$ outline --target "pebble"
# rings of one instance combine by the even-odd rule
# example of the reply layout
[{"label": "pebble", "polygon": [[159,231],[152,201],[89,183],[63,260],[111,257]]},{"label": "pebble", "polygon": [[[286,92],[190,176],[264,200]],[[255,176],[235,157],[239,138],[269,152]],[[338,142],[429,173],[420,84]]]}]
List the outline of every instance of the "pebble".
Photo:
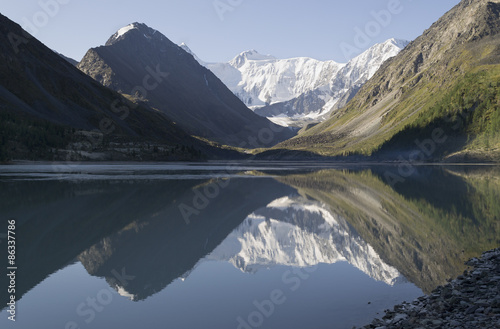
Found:
[{"label": "pebble", "polygon": [[373,320],[371,324],[364,326],[365,329],[383,329],[458,328],[500,328],[500,248],[483,253],[480,258],[474,258],[468,261],[466,265],[473,267],[473,271],[466,271],[455,280],[449,280],[447,285],[436,288],[430,295],[420,297],[410,303],[405,303],[395,306],[393,310],[386,310],[382,320],[378,319]]}]

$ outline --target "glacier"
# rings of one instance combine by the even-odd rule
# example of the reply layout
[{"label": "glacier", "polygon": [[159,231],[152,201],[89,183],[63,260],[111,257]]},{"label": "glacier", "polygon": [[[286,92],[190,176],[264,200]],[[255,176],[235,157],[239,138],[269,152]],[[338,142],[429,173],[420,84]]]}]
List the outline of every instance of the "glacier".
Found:
[{"label": "glacier", "polygon": [[370,79],[386,60],[397,55],[410,42],[403,40],[398,40],[393,38],[372,47],[347,63],[338,63],[332,60],[322,61],[306,57],[301,57],[286,59],[278,59],[270,55],[263,55],[254,50],[243,52],[227,63],[210,63],[202,61],[185,43],[179,46],[192,55],[202,65],[209,69],[237,96],[250,108],[260,115],[268,118],[275,123],[287,126],[302,126],[307,123],[314,122],[320,122],[335,110],[343,106],[354,96],[364,83]]}]

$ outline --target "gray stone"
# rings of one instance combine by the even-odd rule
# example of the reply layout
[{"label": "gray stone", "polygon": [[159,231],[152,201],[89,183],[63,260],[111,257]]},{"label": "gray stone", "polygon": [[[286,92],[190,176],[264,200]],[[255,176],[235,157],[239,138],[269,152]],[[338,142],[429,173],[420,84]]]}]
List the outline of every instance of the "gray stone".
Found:
[{"label": "gray stone", "polygon": [[469,307],[465,312],[466,316],[467,315],[475,313],[475,312],[479,307],[477,305],[473,305]]},{"label": "gray stone", "polygon": [[405,320],[409,317],[408,316],[407,314],[396,314],[396,316],[395,316],[393,321],[396,322],[403,320]]},{"label": "gray stone", "polygon": [[455,280],[445,286],[437,288],[430,296],[424,296],[420,297],[410,304],[403,303],[394,307],[394,311],[385,310],[384,322],[373,320],[372,325],[365,328],[409,329],[414,328],[452,328],[456,329],[483,328],[500,328],[500,293],[499,274],[495,271],[500,268],[500,248],[488,254],[489,258],[483,257],[474,261],[475,269],[471,272],[465,272],[460,280]]}]

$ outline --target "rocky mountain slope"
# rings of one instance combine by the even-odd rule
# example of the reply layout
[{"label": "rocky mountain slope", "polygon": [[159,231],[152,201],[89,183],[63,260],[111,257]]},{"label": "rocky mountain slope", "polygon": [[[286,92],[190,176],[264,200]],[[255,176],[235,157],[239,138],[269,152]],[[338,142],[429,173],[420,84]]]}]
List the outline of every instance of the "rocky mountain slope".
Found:
[{"label": "rocky mountain slope", "polygon": [[[110,38],[104,46],[89,50],[78,66],[82,71],[107,87],[126,95],[137,101],[145,103],[164,113],[190,134],[225,144],[245,147],[270,146],[293,136],[292,131],[276,125],[252,112],[234,95],[226,87],[212,72],[203,67],[191,56],[169,40],[161,33],[143,24],[134,23],[121,29]],[[259,140],[256,146],[251,140]]]},{"label": "rocky mountain slope", "polygon": [[[60,56],[27,33],[20,26],[0,14],[0,161],[13,159],[46,160],[70,160],[81,159],[83,153],[90,154],[96,150],[103,154],[108,153],[121,145],[133,143],[156,145],[158,158],[192,159],[199,156],[200,152],[211,148],[186,134],[164,115],[150,108],[134,104],[117,93],[104,87],[84,74]],[[120,159],[129,159],[129,154],[121,154]],[[161,150],[170,152],[160,156]],[[137,155],[142,152],[138,145]]]},{"label": "rocky mountain slope", "polygon": [[[344,108],[334,113],[327,121],[280,145],[279,148],[313,151],[325,155],[336,155],[358,153],[369,155],[376,154],[384,157],[411,156],[419,160],[436,160],[445,157],[457,159],[469,158],[488,159],[500,158],[500,139],[498,133],[500,126],[500,92],[498,83],[500,75],[500,5],[499,0],[463,0],[435,23],[421,36],[411,43],[397,56],[387,62]],[[422,140],[433,144],[419,153]]]}]

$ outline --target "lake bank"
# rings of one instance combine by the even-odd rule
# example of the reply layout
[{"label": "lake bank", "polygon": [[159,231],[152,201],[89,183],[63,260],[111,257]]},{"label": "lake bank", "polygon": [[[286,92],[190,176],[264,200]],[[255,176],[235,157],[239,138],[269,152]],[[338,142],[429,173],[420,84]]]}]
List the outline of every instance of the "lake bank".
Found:
[{"label": "lake bank", "polygon": [[469,260],[466,265],[473,267],[471,271],[467,271],[456,279],[451,281],[447,285],[439,287],[430,294],[419,298],[412,302],[396,305],[393,310],[386,310],[385,315],[382,319],[376,319],[370,324],[363,327],[367,329],[372,328],[469,328],[500,328],[500,248],[483,253],[482,257]]}]

